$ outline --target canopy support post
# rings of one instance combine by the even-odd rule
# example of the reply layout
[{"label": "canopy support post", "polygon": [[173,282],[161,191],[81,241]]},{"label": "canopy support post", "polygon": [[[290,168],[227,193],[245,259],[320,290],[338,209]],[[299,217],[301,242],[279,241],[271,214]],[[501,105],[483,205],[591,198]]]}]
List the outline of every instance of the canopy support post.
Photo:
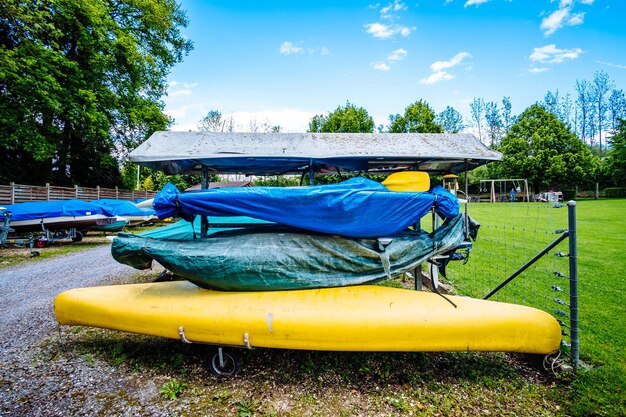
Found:
[{"label": "canopy support post", "polygon": [[315,184],[314,179],[314,173],[313,160],[311,159],[309,163],[309,185],[311,185],[311,186]]},{"label": "canopy support post", "polygon": [[[208,189],[208,167],[204,165],[202,166],[201,181],[201,189],[204,190]],[[206,238],[208,235],[208,217],[205,215],[201,215],[201,238]]]},{"label": "canopy support post", "polygon": [[465,183],[465,202],[464,206],[465,210],[465,240],[469,242],[469,225],[468,204],[469,200],[468,185],[468,161],[469,160],[465,159],[465,169],[464,173]]}]

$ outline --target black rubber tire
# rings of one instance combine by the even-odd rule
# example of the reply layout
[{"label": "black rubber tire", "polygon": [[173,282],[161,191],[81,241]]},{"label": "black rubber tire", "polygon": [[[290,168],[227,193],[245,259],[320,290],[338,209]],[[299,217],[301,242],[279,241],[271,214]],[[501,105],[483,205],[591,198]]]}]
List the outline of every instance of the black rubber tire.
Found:
[{"label": "black rubber tire", "polygon": [[83,234],[77,230],[76,235],[73,239],[72,237],[72,242],[78,242],[82,241],[83,237]]},{"label": "black rubber tire", "polygon": [[49,246],[49,240],[37,239],[35,240],[34,241],[34,247],[39,248],[45,248]]},{"label": "black rubber tire", "polygon": [[240,354],[236,352],[229,350],[223,349],[223,357],[224,365],[225,366],[221,367],[219,362],[219,352],[216,351],[211,357],[210,363],[211,367],[211,372],[218,376],[223,377],[232,377],[236,375],[241,369],[242,363]]}]

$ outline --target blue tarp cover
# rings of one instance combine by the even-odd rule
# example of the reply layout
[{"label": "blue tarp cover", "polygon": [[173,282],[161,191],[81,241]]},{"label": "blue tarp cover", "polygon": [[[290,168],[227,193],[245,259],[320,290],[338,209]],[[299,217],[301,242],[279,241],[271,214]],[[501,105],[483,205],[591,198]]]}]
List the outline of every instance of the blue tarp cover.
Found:
[{"label": "blue tarp cover", "polygon": [[[184,220],[180,220],[174,223],[155,229],[138,234],[144,237],[160,239],[166,239],[189,240],[200,238],[201,224],[200,217],[196,217],[192,223]],[[209,225],[208,234],[213,234],[219,232],[240,228],[243,226],[248,227],[273,224],[266,221],[240,216],[238,217],[209,217],[208,220]],[[216,228],[216,224],[222,225]],[[234,227],[231,225],[239,225]]]},{"label": "blue tarp cover", "polygon": [[26,202],[2,206],[12,213],[11,221],[31,220],[66,216],[74,216],[72,217],[102,214],[111,217],[115,216],[108,209],[98,205],[80,200],[63,200],[59,201],[37,202]]},{"label": "blue tarp cover", "polygon": [[455,217],[459,212],[458,198],[439,186],[425,193],[391,191],[380,183],[361,177],[357,177],[336,184],[301,187],[250,187],[211,189],[181,194],[172,184],[168,184],[155,198],[153,206],[159,218],[178,217],[191,221],[195,215],[218,216],[245,216],[316,232],[359,238],[394,236],[414,224],[427,213],[433,205],[440,215],[447,218]]},{"label": "blue tarp cover", "polygon": [[126,200],[104,199],[90,201],[93,203],[103,207],[118,216],[141,216],[154,215],[155,213],[153,209],[148,209],[138,208],[135,204],[131,202]]}]

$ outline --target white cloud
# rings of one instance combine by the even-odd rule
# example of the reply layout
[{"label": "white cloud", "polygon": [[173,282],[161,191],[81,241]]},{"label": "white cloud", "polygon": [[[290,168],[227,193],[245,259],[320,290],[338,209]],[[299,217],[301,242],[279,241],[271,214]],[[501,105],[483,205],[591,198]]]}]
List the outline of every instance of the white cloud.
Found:
[{"label": "white cloud", "polygon": [[394,32],[391,28],[391,26],[379,23],[372,23],[365,25],[367,32],[376,38],[385,39],[393,36]]},{"label": "white cloud", "polygon": [[597,63],[611,67],[622,69],[626,69],[626,65],[616,64],[603,61],[596,61]]},{"label": "white cloud", "polygon": [[389,25],[377,22],[375,23],[364,24],[366,31],[374,37],[380,39],[388,39],[393,37],[398,34],[404,37],[408,37],[415,28],[416,27],[409,27],[401,25]]},{"label": "white cloud", "polygon": [[551,63],[556,64],[575,59],[584,52],[581,48],[565,49],[559,49],[553,43],[539,48],[533,48],[533,51],[529,57],[532,62]]},{"label": "white cloud", "polygon": [[471,57],[471,54],[463,51],[458,53],[448,61],[437,61],[431,64],[430,68],[434,72],[439,72],[445,69],[453,67],[461,63],[463,59]]},{"label": "white cloud", "polygon": [[180,90],[176,90],[168,94],[170,97],[179,96],[188,96],[192,94],[193,93],[192,90],[188,89],[184,89]]},{"label": "white cloud", "polygon": [[172,80],[173,81],[168,81],[168,86],[173,88],[180,87],[187,89],[193,88],[197,86],[199,84],[196,82],[191,83],[189,82],[183,82]]},{"label": "white cloud", "polygon": [[391,52],[388,56],[388,60],[393,61],[399,61],[403,59],[407,54],[408,53],[405,49],[401,48]]},{"label": "white cloud", "polygon": [[173,80],[168,82],[168,97],[185,96],[189,96],[193,94],[193,89],[199,84],[197,83],[184,82]]},{"label": "white cloud", "polygon": [[286,41],[281,44],[279,49],[279,53],[283,55],[299,55],[305,52],[310,55],[316,55],[325,56],[331,54],[330,50],[326,47],[313,47],[305,49],[304,47],[297,46],[290,42]]},{"label": "white cloud", "polygon": [[585,5],[589,5],[593,4],[594,0],[561,0],[559,3],[559,8],[543,18],[539,28],[544,32],[544,35],[549,36],[565,26],[573,26],[580,25],[584,23],[585,12],[573,13],[573,9],[576,3],[580,3]]},{"label": "white cloud", "polygon": [[584,17],[585,13],[584,12],[580,12],[573,15],[568,19],[567,24],[571,26],[581,25],[584,21]]},{"label": "white cloud", "polygon": [[549,71],[549,68],[545,67],[533,67],[528,70],[530,73],[535,74],[543,72]]},{"label": "white cloud", "polygon": [[380,4],[376,4],[373,8],[379,8],[380,16],[382,19],[391,20],[395,20],[398,14],[404,11],[408,10],[407,5],[401,1],[395,0],[391,3],[388,3],[385,7],[380,7]]},{"label": "white cloud", "polygon": [[541,23],[540,28],[544,33],[546,35],[550,35],[563,27],[563,23],[569,14],[570,10],[569,6],[555,11],[548,16],[543,19]]},{"label": "white cloud", "polygon": [[316,113],[299,109],[287,108],[282,109],[274,110],[239,111],[224,115],[227,116],[232,116],[239,131],[248,131],[252,121],[259,123],[267,123],[272,126],[276,125],[280,125],[283,132],[306,132],[309,122]]},{"label": "white cloud", "polygon": [[398,26],[399,33],[404,37],[408,37],[413,30],[415,30],[415,28],[410,28],[406,26]]},{"label": "white cloud", "polygon": [[389,71],[391,67],[386,63],[384,62],[378,61],[380,62],[373,62],[369,64],[376,70],[383,71]]},{"label": "white cloud", "polygon": [[420,84],[433,84],[438,82],[452,79],[455,76],[444,70],[454,67],[462,63],[463,60],[472,56],[470,53],[463,51],[458,53],[449,60],[447,61],[436,61],[431,64],[430,67],[433,73],[427,77],[420,80]]},{"label": "white cloud", "polygon": [[428,85],[436,83],[440,81],[449,80],[455,77],[451,74],[444,71],[438,71],[433,73],[429,76],[418,81],[422,84],[426,84]]},{"label": "white cloud", "polygon": [[[250,131],[251,124],[255,123],[260,129],[266,122],[269,126],[280,125],[283,132],[306,132],[309,122],[316,113],[299,109],[287,108],[275,110],[240,111],[230,112],[221,112],[224,118],[232,118],[234,123],[235,131],[242,132]],[[207,113],[207,107],[203,104],[195,104],[172,109],[166,110],[166,114],[172,117],[176,118],[176,122],[170,129],[174,131],[196,131],[198,122]],[[212,104],[209,108],[216,108]]]},{"label": "white cloud", "polygon": [[285,55],[299,54],[304,52],[304,48],[296,46],[291,42],[285,41],[280,46],[279,50],[280,54]]},{"label": "white cloud", "polygon": [[392,13],[397,13],[398,12],[405,11],[409,8],[405,4],[398,0],[396,0],[392,3],[390,3],[386,6],[381,8],[380,11],[381,17],[385,19],[392,18]]},{"label": "white cloud", "polygon": [[492,0],[467,0],[465,4],[464,3],[464,7],[468,7],[474,5],[478,6],[480,5],[488,2]]}]

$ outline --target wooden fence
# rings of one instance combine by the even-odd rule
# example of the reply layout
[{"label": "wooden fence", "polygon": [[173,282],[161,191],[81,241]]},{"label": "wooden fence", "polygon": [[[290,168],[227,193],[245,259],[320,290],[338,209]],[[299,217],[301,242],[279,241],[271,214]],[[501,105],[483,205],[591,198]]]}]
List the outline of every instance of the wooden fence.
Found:
[{"label": "wooden fence", "polygon": [[48,184],[44,186],[36,186],[11,183],[10,185],[0,185],[0,204],[10,204],[33,201],[48,201],[77,199],[88,201],[107,198],[110,199],[127,200],[132,201],[142,198],[147,199],[155,197],[156,191],[136,190],[131,190],[121,189],[117,187],[113,189],[100,187],[92,188],[76,186],[72,187],[66,187],[52,186]]}]

